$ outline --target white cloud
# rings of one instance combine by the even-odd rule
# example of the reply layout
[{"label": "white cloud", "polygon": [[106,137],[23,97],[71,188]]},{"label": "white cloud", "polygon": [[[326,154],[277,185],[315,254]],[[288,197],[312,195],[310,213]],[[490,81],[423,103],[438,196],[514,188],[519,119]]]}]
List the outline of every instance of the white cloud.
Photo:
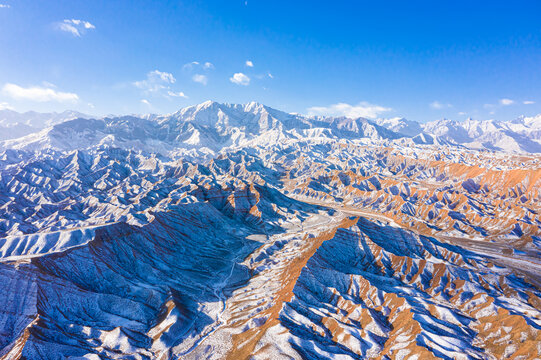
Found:
[{"label": "white cloud", "polygon": [[[515,101],[511,99],[507,98],[503,98],[498,101],[498,104],[484,104],[483,107],[488,110],[497,108],[503,106],[509,106],[515,104]],[[525,101],[524,104],[529,104],[530,102]]]},{"label": "white cloud", "polygon": [[150,102],[146,99],[142,99],[141,102],[142,103],[148,106],[151,106]]},{"label": "white cloud", "polygon": [[534,104],[536,103],[533,101],[525,100],[527,101],[523,101],[524,106],[525,105],[529,105]]},{"label": "white cloud", "polygon": [[10,5],[6,4],[0,4],[0,8],[10,8]]},{"label": "white cloud", "polygon": [[392,109],[377,105],[371,104],[367,102],[361,102],[356,105],[352,105],[345,103],[339,103],[324,107],[312,107],[307,109],[309,115],[340,116],[344,116],[350,118],[356,118],[360,117],[369,118],[377,118],[381,113],[391,111]]},{"label": "white cloud", "polygon": [[15,84],[8,83],[3,86],[2,91],[3,94],[17,100],[27,100],[39,102],[48,102],[52,101],[61,102],[75,102],[79,100],[78,95],[74,93],[62,92],[54,89],[35,86],[26,88],[24,88]]},{"label": "white cloud", "polygon": [[248,60],[245,62],[246,66],[251,67],[253,67],[254,66],[252,61]]},{"label": "white cloud", "polygon": [[466,115],[466,112],[459,112],[458,115]]},{"label": "white cloud", "polygon": [[200,83],[204,85],[206,85],[208,81],[208,79],[206,75],[200,74],[195,74],[192,76],[192,80],[195,82]]},{"label": "white cloud", "polygon": [[214,65],[210,62],[206,61],[208,62],[201,63],[197,61],[194,61],[183,65],[182,69],[189,74],[194,74],[191,77],[192,81],[205,85],[207,85],[208,81],[208,75],[204,75],[210,71],[215,69]]},{"label": "white cloud", "polygon": [[242,73],[235,73],[230,79],[230,81],[238,85],[242,85],[245,86],[249,85],[250,81],[250,78],[246,75]]},{"label": "white cloud", "polygon": [[66,32],[68,32],[77,37],[80,37],[86,30],[95,29],[94,25],[87,21],[80,20],[76,19],[66,19],[61,22],[57,24],[59,30]]},{"label": "white cloud", "polygon": [[172,97],[178,97],[187,98],[187,96],[183,93],[185,92],[174,92],[169,90],[167,94]]},{"label": "white cloud", "polygon": [[200,63],[196,61],[192,61],[194,62],[187,63],[183,65],[183,70],[191,70],[196,66],[200,65]]},{"label": "white cloud", "polygon": [[156,70],[149,72],[148,76],[151,77],[159,78],[161,81],[169,83],[174,83],[177,81],[171,73],[163,72],[161,72],[157,70]]},{"label": "white cloud", "polygon": [[172,84],[176,82],[176,80],[172,74],[166,72],[162,72],[158,70],[154,70],[147,73],[147,78],[144,80],[134,82],[133,85],[147,92],[158,92],[165,89],[169,89],[169,84]]},{"label": "white cloud", "polygon": [[14,108],[10,106],[7,102],[0,102],[0,110],[14,110]]},{"label": "white cloud", "polygon": [[182,92],[175,92],[171,87],[172,84],[176,83],[175,77],[170,73],[157,70],[153,70],[148,73],[145,80],[136,81],[132,83],[136,88],[142,89],[144,94],[149,94],[160,95],[166,97],[188,97]]},{"label": "white cloud", "polygon": [[183,65],[182,69],[186,71],[190,71],[201,70],[201,69],[206,70],[212,70],[216,67],[212,63],[207,61],[208,62],[201,63],[197,61],[193,61],[191,62]]},{"label": "white cloud", "polygon": [[435,101],[431,103],[430,102],[430,107],[434,109],[438,109],[438,110],[446,108],[451,108],[452,106],[452,105],[447,103],[447,104],[439,102],[440,101]]}]

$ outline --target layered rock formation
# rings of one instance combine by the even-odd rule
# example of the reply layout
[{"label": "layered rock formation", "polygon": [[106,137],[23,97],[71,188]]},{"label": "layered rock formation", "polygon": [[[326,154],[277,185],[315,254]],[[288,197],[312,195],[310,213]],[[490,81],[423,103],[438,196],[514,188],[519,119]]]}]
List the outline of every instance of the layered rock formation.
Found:
[{"label": "layered rock formation", "polygon": [[128,118],[69,121],[28,137],[5,143],[0,160],[0,357],[6,359],[365,359],[498,359],[502,358],[533,359],[541,357],[541,173],[539,156],[472,150],[452,145],[419,145],[361,120],[312,118],[308,120],[254,104],[227,106],[208,102],[165,118]]}]

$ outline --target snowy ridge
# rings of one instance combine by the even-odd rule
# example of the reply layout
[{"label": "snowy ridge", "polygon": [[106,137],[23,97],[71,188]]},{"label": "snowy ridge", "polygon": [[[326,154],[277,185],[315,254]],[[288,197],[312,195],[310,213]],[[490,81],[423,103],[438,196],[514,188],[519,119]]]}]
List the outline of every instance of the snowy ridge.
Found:
[{"label": "snowy ridge", "polygon": [[311,139],[339,139],[354,140],[365,139],[375,141],[398,139],[402,136],[365,119],[310,117],[288,114],[257,103],[250,103],[245,105],[223,104],[209,101],[198,105],[188,107],[170,115],[141,117],[129,116],[95,119],[86,119],[80,118],[58,124],[33,134],[17,139],[0,142],[0,149],[42,150],[51,149],[66,151],[87,148],[99,144],[130,149],[141,149],[148,152],[158,152],[164,155],[180,154],[184,156],[190,150],[215,153],[226,147],[254,146],[280,142],[286,140]]},{"label": "snowy ridge", "polygon": [[[155,115],[108,117],[100,119],[91,119],[85,115],[74,112],[46,114],[31,113],[19,114],[9,110],[0,111],[0,125],[8,129],[0,146],[4,149],[12,148],[33,150],[51,148],[62,150],[82,149],[99,143],[126,148],[136,148],[166,154],[186,155],[187,151],[195,149],[214,153],[225,147],[264,145],[270,142],[275,143],[290,139],[343,139],[353,141],[395,141],[401,138],[411,138],[415,144],[450,145],[459,145],[470,148],[517,153],[541,153],[541,115],[534,117],[521,117],[511,121],[479,120],[469,119],[463,122],[444,119],[422,124],[402,118],[368,120],[361,118],[356,119],[328,117],[309,117],[287,113],[253,102],[246,104],[224,104],[209,101],[185,108],[168,115]],[[68,120],[73,120],[68,124],[60,124]],[[35,132],[46,127],[42,132]],[[23,135],[29,136],[14,139]]]},{"label": "snowy ridge", "polygon": [[[363,119],[309,117],[287,114],[256,103],[237,105],[207,102],[164,116],[132,116],[69,120],[22,138],[2,142],[0,153],[0,357],[8,359],[110,358],[115,359],[423,359],[427,358],[460,359],[540,358],[541,352],[541,161],[540,155],[469,149],[450,138],[499,131],[494,124],[469,122],[467,132],[450,123],[419,133],[399,134],[416,128],[401,119],[376,123]],[[523,136],[540,123],[538,118],[523,118],[507,124]]]}]

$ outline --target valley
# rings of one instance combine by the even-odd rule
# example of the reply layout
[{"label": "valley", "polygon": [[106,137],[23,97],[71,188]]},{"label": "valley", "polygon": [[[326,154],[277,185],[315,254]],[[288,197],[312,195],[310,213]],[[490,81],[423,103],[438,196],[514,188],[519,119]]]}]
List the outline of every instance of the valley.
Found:
[{"label": "valley", "polygon": [[541,159],[536,152],[505,152],[474,148],[446,141],[426,144],[365,119],[309,117],[284,113],[255,103],[236,105],[206,102],[167,116],[68,120],[23,137],[0,142],[0,359],[421,359],[535,359],[541,357]]}]

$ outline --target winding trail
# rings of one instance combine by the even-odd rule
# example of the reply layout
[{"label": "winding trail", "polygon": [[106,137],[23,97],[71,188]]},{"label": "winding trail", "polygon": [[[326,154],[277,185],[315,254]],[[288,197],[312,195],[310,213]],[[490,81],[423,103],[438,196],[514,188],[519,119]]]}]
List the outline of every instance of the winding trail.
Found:
[{"label": "winding trail", "polygon": [[224,293],[224,291],[229,281],[233,274],[236,265],[238,260],[240,260],[240,257],[237,257],[232,260],[232,265],[228,276],[223,279],[213,290],[214,295],[222,302],[222,308],[218,313],[212,327],[205,333],[200,336],[194,343],[190,348],[182,352],[177,355],[177,359],[178,359],[189,354],[199,346],[201,342],[202,342],[217,330],[223,325],[222,316],[226,309],[226,302],[227,298]]},{"label": "winding trail", "polygon": [[[285,238],[302,238],[302,236],[312,229],[332,226],[340,221],[341,216],[324,216],[318,215],[322,218],[312,217],[301,221],[299,225],[295,224],[285,232],[266,237],[268,239],[251,253],[246,255],[244,259],[248,258],[251,255],[258,252],[264,248],[273,246],[273,244]],[[213,291],[215,295],[222,303],[222,307],[216,316],[215,321],[208,330],[203,334],[186,350],[180,353],[175,354],[175,359],[184,359],[200,346],[203,342],[226,324],[223,318],[227,308],[227,302],[228,298],[225,294],[225,290],[233,274],[235,267],[240,259],[240,257],[236,257],[233,261],[229,274],[221,282],[217,284]],[[282,261],[291,261],[291,258],[284,256],[276,256],[272,259]],[[278,264],[274,264],[275,268],[284,268]],[[252,279],[250,278],[243,286],[248,285]],[[304,252],[299,252],[299,256],[304,255]]]}]

